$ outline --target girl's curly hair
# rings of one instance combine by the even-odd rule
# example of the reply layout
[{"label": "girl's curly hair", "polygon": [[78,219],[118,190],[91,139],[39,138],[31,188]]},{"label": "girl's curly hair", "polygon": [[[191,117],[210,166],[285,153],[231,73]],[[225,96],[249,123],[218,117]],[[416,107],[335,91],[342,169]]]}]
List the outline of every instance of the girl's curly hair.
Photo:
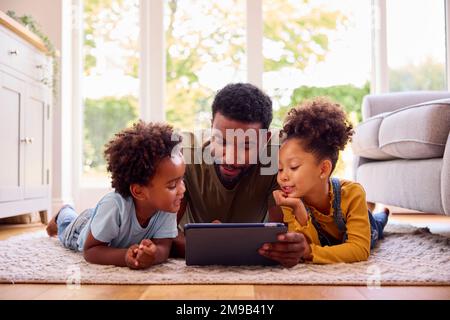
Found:
[{"label": "girl's curly hair", "polygon": [[131,184],[146,185],[155,174],[157,166],[162,159],[171,156],[173,148],[181,141],[181,136],[174,133],[172,126],[160,123],[146,123],[140,120],[131,127],[124,130],[116,134],[114,138],[106,144],[106,148],[104,153],[107,164],[107,170],[112,174],[112,180],[111,184],[115,191],[125,197],[131,196],[130,189]]},{"label": "girl's curly hair", "polygon": [[319,160],[330,159],[332,163],[332,171],[334,170],[339,156],[339,150],[344,150],[346,144],[350,141],[354,132],[352,124],[348,120],[344,111],[340,105],[324,97],[319,97],[304,102],[297,107],[290,110],[285,120],[282,132],[286,139],[294,138],[298,138],[302,140],[302,144],[306,151],[314,153]]}]

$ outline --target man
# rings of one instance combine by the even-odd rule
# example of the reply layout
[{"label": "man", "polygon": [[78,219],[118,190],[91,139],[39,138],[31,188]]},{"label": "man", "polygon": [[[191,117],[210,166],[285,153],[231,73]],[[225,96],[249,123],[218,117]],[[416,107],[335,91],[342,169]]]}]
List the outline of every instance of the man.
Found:
[{"label": "man", "polygon": [[[272,100],[256,87],[250,84],[237,83],[228,85],[218,92],[212,105],[212,133],[210,138],[205,144],[195,145],[192,141],[184,142],[183,152],[187,161],[185,179],[186,193],[178,214],[180,230],[173,246],[175,256],[184,256],[185,243],[184,234],[182,229],[185,223],[217,222],[263,222],[268,220],[267,213],[269,213],[271,221],[282,221],[281,209],[276,206],[272,194],[278,187],[276,180],[278,147],[271,153],[277,155],[268,163],[262,163],[261,150],[267,150],[270,157],[271,135],[268,129],[272,120]],[[259,250],[260,254],[274,260],[287,267],[293,266],[303,259],[306,241],[303,235],[298,233],[288,233],[279,236],[278,243],[266,244]]]}]

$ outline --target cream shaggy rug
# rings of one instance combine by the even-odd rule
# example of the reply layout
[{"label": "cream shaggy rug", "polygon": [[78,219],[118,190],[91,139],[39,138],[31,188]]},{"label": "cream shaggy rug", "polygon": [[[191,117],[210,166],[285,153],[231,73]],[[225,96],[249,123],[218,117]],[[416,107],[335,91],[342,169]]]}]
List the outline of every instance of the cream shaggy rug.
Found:
[{"label": "cream shaggy rug", "polygon": [[170,259],[167,263],[142,271],[131,270],[127,268],[95,265],[86,263],[81,253],[76,253],[63,248],[57,239],[47,237],[44,231],[15,237],[0,242],[0,283],[46,283],[89,284],[295,284],[358,285],[370,286],[389,285],[450,285],[450,238],[430,233],[427,229],[419,229],[409,226],[388,224],[386,236],[373,251],[368,261],[350,264],[320,265],[300,264],[293,268],[248,266],[244,267],[224,267],[218,266],[200,267],[186,266],[184,260]]}]

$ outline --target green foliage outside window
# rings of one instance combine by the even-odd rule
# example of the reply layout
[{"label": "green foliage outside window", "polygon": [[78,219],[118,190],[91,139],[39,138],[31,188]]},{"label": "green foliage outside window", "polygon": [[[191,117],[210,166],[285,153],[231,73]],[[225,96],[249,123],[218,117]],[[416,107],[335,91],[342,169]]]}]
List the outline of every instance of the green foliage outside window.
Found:
[{"label": "green foliage outside window", "polygon": [[104,145],[115,136],[113,135],[126,127],[130,126],[138,117],[138,103],[135,97],[130,96],[121,98],[111,97],[106,97],[98,100],[86,99],[84,109],[84,151],[83,164],[86,169],[94,168],[101,171],[106,171],[105,162],[103,154],[104,150]]}]

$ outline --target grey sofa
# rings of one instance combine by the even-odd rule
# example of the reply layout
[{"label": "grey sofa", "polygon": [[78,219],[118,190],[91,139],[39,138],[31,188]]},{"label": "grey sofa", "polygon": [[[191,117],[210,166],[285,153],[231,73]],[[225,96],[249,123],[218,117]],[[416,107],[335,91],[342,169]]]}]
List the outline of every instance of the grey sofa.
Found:
[{"label": "grey sofa", "polygon": [[362,104],[363,122],[357,126],[352,144],[352,148],[355,155],[355,180],[363,185],[369,202],[385,204],[424,212],[450,215],[450,92],[419,91],[371,95],[365,97]]}]

